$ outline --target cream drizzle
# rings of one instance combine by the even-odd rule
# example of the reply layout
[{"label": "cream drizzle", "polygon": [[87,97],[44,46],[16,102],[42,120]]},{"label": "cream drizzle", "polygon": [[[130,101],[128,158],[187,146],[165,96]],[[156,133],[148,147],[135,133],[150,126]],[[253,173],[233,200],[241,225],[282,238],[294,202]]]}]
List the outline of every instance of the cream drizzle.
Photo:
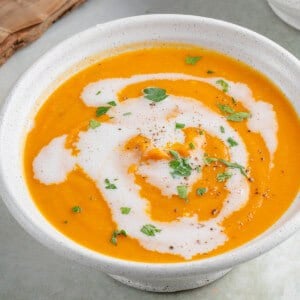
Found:
[{"label": "cream drizzle", "polygon": [[[226,118],[205,107],[201,102],[190,98],[178,97],[171,95],[161,102],[154,104],[143,97],[128,100],[118,103],[117,98],[118,92],[128,85],[142,81],[167,79],[172,80],[197,80],[221,88],[215,83],[219,78],[202,78],[183,74],[171,73],[156,74],[136,75],[129,78],[121,78],[107,79],[91,84],[84,88],[82,99],[87,106],[95,107],[106,104],[109,100],[114,100],[119,104],[109,110],[109,115],[113,117],[110,123],[104,123],[98,128],[80,132],[79,141],[75,144],[80,153],[76,157],[63,147],[67,136],[62,136],[52,140],[49,144],[42,149],[34,161],[33,166],[35,177],[45,184],[49,184],[63,182],[71,169],[78,165],[94,180],[111,209],[113,220],[132,237],[138,240],[144,248],[162,253],[170,253],[180,255],[186,259],[190,259],[196,254],[209,252],[225,243],[228,238],[224,232],[221,224],[224,219],[247,203],[249,196],[249,187],[246,178],[237,170],[230,170],[233,175],[225,184],[226,189],[230,192],[224,202],[223,207],[218,216],[207,221],[199,222],[197,215],[185,216],[170,222],[159,222],[151,219],[148,213],[149,205],[147,199],[143,199],[139,194],[140,187],[134,182],[134,176],[128,173],[128,167],[133,164],[138,164],[137,173],[147,176],[147,181],[158,187],[164,195],[169,196],[176,194],[176,186],[183,183],[182,179],[172,180],[171,176],[167,177],[170,172],[168,161],[153,161],[146,165],[140,162],[139,153],[132,151],[124,151],[124,146],[127,141],[138,134],[145,136],[151,140],[153,146],[164,149],[168,143],[183,142],[184,136],[181,130],[175,130],[175,122],[184,123],[186,127],[196,127],[200,126],[208,133],[219,138],[225,143],[228,137],[232,137],[238,142],[238,146],[229,148],[230,160],[244,166],[248,166],[248,155],[244,144],[238,133],[232,128]],[[260,101],[255,101],[249,88],[244,84],[231,82],[226,80],[229,84],[229,90],[227,94],[237,98],[249,109],[255,121],[248,120],[248,127],[253,131],[261,133],[272,156],[276,149],[277,143],[276,135],[277,127],[276,117],[271,105]],[[144,224],[153,224],[162,231],[153,237],[143,234],[140,230]],[[191,151],[191,161],[195,163],[195,158],[202,162],[203,154],[201,147],[203,140],[199,139],[197,150]],[[190,186],[201,177],[201,173],[194,172],[186,182]],[[107,190],[104,182],[106,178],[118,185],[116,190]],[[268,119],[267,124],[272,127],[267,129],[263,122],[258,108],[265,112]],[[122,215],[120,210],[124,206],[131,207],[130,215]],[[166,117],[174,110],[180,111],[178,115],[170,119]],[[220,126],[225,127],[225,134],[220,133]],[[67,162],[66,167],[60,168],[62,161]],[[124,116],[129,111],[130,115]],[[96,95],[100,89],[100,94]]]},{"label": "cream drizzle", "polygon": [[[223,88],[216,82],[219,80],[224,80],[229,84],[229,88],[226,94],[240,101],[251,113],[252,117],[247,122],[248,128],[252,131],[261,134],[265,142],[270,154],[270,160],[272,160],[277,147],[277,133],[278,129],[277,120],[272,104],[262,101],[258,101],[253,98],[252,92],[246,84],[237,82],[230,81],[226,79],[218,77],[211,77],[209,78],[190,75],[179,73],[158,73],[154,74],[147,74],[137,75],[127,78],[118,78],[106,79],[90,84],[83,90],[82,99],[87,106],[97,106],[106,104],[108,99],[116,99],[118,92],[127,86],[132,84],[149,80],[170,80],[174,81],[179,80],[189,80],[203,82],[211,85],[220,90]],[[100,89],[101,93],[96,98],[95,95]]]}]

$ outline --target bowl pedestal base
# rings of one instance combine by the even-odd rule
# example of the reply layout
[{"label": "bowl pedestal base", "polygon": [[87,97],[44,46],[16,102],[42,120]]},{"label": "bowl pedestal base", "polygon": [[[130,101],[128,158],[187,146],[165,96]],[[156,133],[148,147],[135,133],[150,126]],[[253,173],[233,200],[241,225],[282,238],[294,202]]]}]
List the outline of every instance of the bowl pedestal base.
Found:
[{"label": "bowl pedestal base", "polygon": [[222,277],[229,272],[232,268],[212,273],[203,274],[191,276],[188,276],[180,278],[155,278],[135,279],[109,274],[109,276],[122,283],[129,286],[146,291],[155,292],[173,292],[186,290],[193,289],[204,286],[211,283],[216,280]]}]

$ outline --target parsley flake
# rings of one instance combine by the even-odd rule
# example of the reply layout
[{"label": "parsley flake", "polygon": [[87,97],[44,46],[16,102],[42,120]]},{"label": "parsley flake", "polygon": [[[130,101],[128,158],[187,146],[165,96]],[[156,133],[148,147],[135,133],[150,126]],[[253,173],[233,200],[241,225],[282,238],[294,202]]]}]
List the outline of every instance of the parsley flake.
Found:
[{"label": "parsley flake", "polygon": [[121,207],[120,210],[122,214],[126,215],[130,213],[131,209],[130,207]]},{"label": "parsley flake", "polygon": [[176,121],[175,126],[176,129],[181,129],[185,127],[185,124],[181,123],[177,123]]},{"label": "parsley flake", "polygon": [[177,191],[178,195],[180,198],[185,200],[185,201],[187,200],[188,190],[187,186],[181,185],[179,186],[177,186]]},{"label": "parsley flake", "polygon": [[229,137],[227,140],[228,144],[229,142],[230,147],[233,147],[238,145],[238,144],[233,138]]},{"label": "parsley flake", "polygon": [[232,114],[236,112],[230,107],[230,106],[222,104],[217,104],[217,105],[220,110],[221,111],[225,113]]},{"label": "parsley flake", "polygon": [[117,189],[116,185],[110,182],[110,180],[106,178],[104,181],[106,185],[105,188],[108,189]]},{"label": "parsley flake", "polygon": [[122,115],[124,116],[128,116],[132,114],[131,112],[127,112]]},{"label": "parsley flake", "polygon": [[208,155],[206,154],[204,154],[203,161],[205,165],[208,165],[213,162],[217,162],[219,160],[216,158],[212,157],[208,157]]},{"label": "parsley flake", "polygon": [[89,121],[89,127],[93,129],[97,128],[97,127],[101,126],[101,123],[98,121],[93,119]]},{"label": "parsley flake", "polygon": [[181,177],[186,177],[191,175],[192,167],[191,167],[187,158],[181,158],[178,152],[174,151],[175,150],[170,150],[170,153],[174,158],[175,159],[169,162],[169,167],[173,170],[171,173],[171,174],[173,178],[183,176]]},{"label": "parsley flake", "polygon": [[240,122],[244,120],[249,118],[251,115],[250,113],[246,112],[235,112],[227,116],[227,120],[236,122]]},{"label": "parsley flake", "polygon": [[217,181],[219,182],[223,182],[232,177],[232,174],[228,172],[224,172],[222,173],[218,173],[217,176]]},{"label": "parsley flake", "polygon": [[220,126],[220,129],[221,133],[225,133],[225,128],[222,126]]},{"label": "parsley flake", "polygon": [[195,146],[193,142],[190,142],[189,145],[190,150],[191,149],[195,149]]},{"label": "parsley flake", "polygon": [[216,81],[216,85],[217,84],[221,87],[223,92],[226,93],[228,91],[229,85],[227,82],[222,79],[220,79]]},{"label": "parsley flake", "polygon": [[117,105],[115,101],[110,101],[106,103],[109,104],[111,106],[116,106]]},{"label": "parsley flake", "polygon": [[126,237],[127,235],[126,231],[122,229],[120,230],[114,230],[112,234],[110,242],[116,246],[117,244],[117,237],[120,235],[122,235]]},{"label": "parsley flake", "polygon": [[215,73],[215,72],[211,70],[207,70],[207,74],[211,74]]},{"label": "parsley flake", "polygon": [[163,100],[169,96],[166,94],[166,90],[161,88],[149,87],[150,88],[146,88],[143,90],[144,96],[147,99],[155,102],[159,102]]},{"label": "parsley flake", "polygon": [[139,230],[143,233],[148,236],[155,236],[155,234],[161,232],[161,229],[156,228],[154,225],[150,224],[147,224],[145,225]]},{"label": "parsley flake", "polygon": [[230,162],[223,159],[220,159],[218,160],[226,166],[232,169],[239,169],[240,173],[246,177],[247,177],[247,175],[245,171],[245,167],[244,167],[241,165],[235,162]]},{"label": "parsley flake", "polygon": [[185,59],[185,63],[189,65],[195,65],[198,61],[202,59],[202,57],[200,56],[187,56]]},{"label": "parsley flake", "polygon": [[82,211],[81,207],[79,206],[73,206],[72,208],[72,212],[75,213],[81,213]]},{"label": "parsley flake", "polygon": [[96,95],[102,94],[101,93],[100,89],[99,91],[97,91]]},{"label": "parsley flake", "polygon": [[98,117],[107,113],[107,112],[111,107],[100,106],[102,107],[98,107],[96,111],[96,116]]},{"label": "parsley flake", "polygon": [[198,196],[202,196],[203,195],[207,192],[207,188],[203,187],[201,188],[197,188],[196,193]]}]

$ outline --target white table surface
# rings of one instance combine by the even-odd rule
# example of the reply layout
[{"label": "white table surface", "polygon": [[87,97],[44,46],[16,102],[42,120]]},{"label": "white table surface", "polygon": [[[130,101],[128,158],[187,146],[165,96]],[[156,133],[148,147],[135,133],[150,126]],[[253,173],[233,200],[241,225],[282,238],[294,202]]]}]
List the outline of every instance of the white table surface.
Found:
[{"label": "white table surface", "polygon": [[[222,279],[208,286],[194,290],[169,294],[157,294],[144,292],[127,287],[115,281],[104,274],[91,268],[86,267],[58,256],[38,243],[23,230],[10,215],[2,201],[0,201],[0,300],[13,299],[31,300],[48,299],[129,299],[135,300],[156,299],[203,299],[224,300],[229,299],[258,300],[300,300],[300,232],[270,252],[258,258],[237,267]],[[284,47],[300,59],[300,32],[288,26],[275,16],[264,0],[90,0],[82,6],[55,23],[39,40],[19,51],[4,65],[0,69],[0,101],[2,102],[17,79],[35,60],[53,46],[71,35],[96,24],[123,17],[135,15],[154,13],[174,13],[193,14],[226,20],[241,25],[265,35]]]}]

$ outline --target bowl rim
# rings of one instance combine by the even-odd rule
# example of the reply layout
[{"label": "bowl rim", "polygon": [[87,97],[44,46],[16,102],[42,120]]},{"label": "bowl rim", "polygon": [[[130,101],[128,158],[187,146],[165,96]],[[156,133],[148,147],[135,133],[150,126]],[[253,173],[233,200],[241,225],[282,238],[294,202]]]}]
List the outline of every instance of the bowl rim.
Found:
[{"label": "bowl rim", "polygon": [[[269,234],[252,240],[236,248],[218,255],[203,259],[185,262],[169,263],[154,263],[131,261],[117,258],[100,253],[85,247],[75,242],[78,247],[70,247],[61,243],[56,239],[49,236],[44,237],[40,234],[42,230],[35,225],[30,218],[27,217],[15,201],[6,183],[5,171],[0,163],[0,187],[2,199],[15,219],[20,223],[22,227],[41,243],[58,253],[91,266],[96,266],[105,271],[117,274],[149,275],[148,276],[162,275],[171,277],[223,270],[256,257],[268,251],[286,239],[294,233],[300,228],[300,211],[294,215],[282,225]],[[183,22],[204,22],[208,25],[219,25],[225,27],[229,30],[236,30],[261,42],[275,49],[283,55],[290,61],[300,70],[300,61],[294,56],[282,47],[271,40],[253,31],[232,23],[220,20],[198,16],[177,14],[156,14],[152,15],[141,15],[119,19],[96,25],[73,35],[50,49],[25,71],[18,80],[1,106],[0,117],[1,121],[6,113],[9,104],[13,99],[14,95],[20,84],[24,79],[28,77],[34,68],[40,64],[55,51],[63,48],[74,40],[86,35],[88,35],[100,29],[104,31],[115,26],[137,25],[141,22],[149,22],[174,21],[174,19]],[[0,128],[0,143],[4,135],[2,122]],[[4,159],[0,153],[0,161]],[[40,213],[43,217],[49,223],[45,217]],[[52,226],[58,231],[51,223]]]}]

